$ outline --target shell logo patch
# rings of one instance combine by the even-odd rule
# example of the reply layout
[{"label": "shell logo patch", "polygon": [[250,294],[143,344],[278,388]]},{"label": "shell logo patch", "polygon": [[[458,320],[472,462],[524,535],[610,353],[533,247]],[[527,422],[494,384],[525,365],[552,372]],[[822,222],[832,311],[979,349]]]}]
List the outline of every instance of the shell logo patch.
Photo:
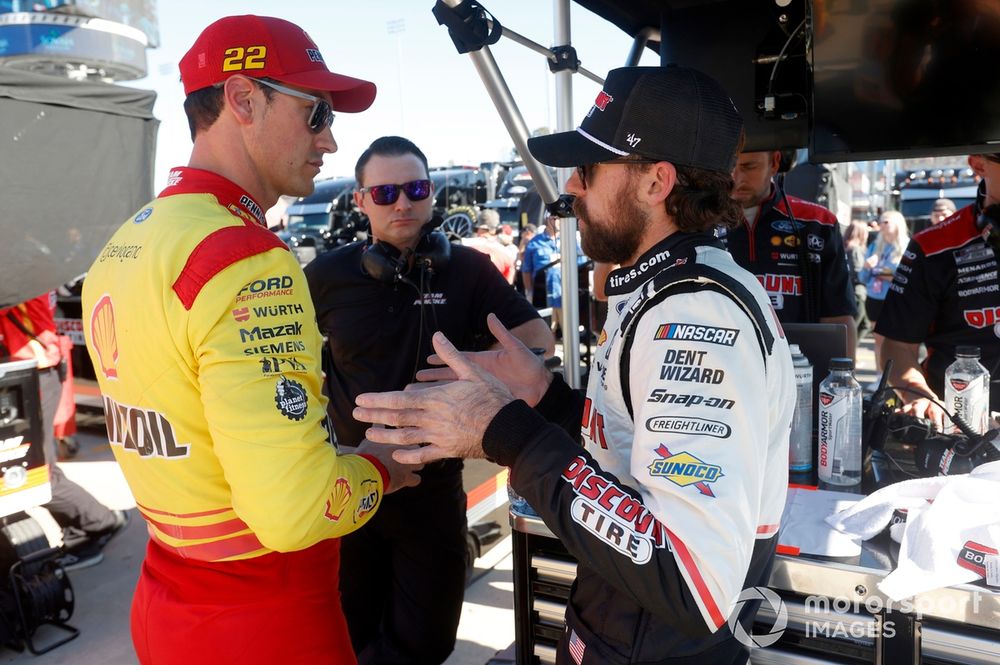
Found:
[{"label": "shell logo patch", "polygon": [[107,379],[114,380],[118,379],[117,365],[119,353],[116,331],[114,307],[110,294],[104,294],[98,301],[92,311],[90,322],[90,342],[96,351],[101,371]]},{"label": "shell logo patch", "polygon": [[346,478],[341,477],[335,482],[331,498],[326,501],[324,515],[329,521],[336,522],[341,518],[353,494],[349,482]]},{"label": "shell logo patch", "polygon": [[679,486],[684,487],[692,485],[702,494],[711,497],[715,496],[709,485],[724,476],[721,466],[710,464],[685,451],[674,455],[662,443],[655,452],[661,457],[655,460],[647,467],[651,476],[656,477],[663,477]]}]

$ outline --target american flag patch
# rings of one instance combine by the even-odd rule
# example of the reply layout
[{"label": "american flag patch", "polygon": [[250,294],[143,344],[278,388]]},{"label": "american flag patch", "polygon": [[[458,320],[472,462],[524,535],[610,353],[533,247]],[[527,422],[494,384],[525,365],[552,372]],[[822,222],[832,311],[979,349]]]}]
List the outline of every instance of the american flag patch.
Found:
[{"label": "american flag patch", "polygon": [[568,644],[568,650],[575,665],[581,665],[585,652],[586,646],[582,639],[577,634],[574,630],[571,629]]}]

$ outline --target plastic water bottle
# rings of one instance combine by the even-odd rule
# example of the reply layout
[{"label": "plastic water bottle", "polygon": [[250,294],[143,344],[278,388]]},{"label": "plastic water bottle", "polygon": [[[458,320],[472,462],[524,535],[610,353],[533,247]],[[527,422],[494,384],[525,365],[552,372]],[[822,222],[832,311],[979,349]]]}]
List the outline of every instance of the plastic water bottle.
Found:
[{"label": "plastic water bottle", "polygon": [[[957,346],[956,351],[956,360],[946,369],[944,378],[945,390],[945,404],[952,413],[963,420],[975,433],[982,434],[986,432],[988,425],[990,397],[990,374],[980,362],[980,348],[973,346]],[[962,433],[957,425],[951,424],[949,431],[953,433]]]},{"label": "plastic water bottle", "polygon": [[853,375],[854,362],[848,358],[832,358],[830,362],[830,373],[819,386],[818,429],[819,460],[818,475],[821,484],[837,490],[860,491],[862,455],[861,435],[862,427],[862,390]]},{"label": "plastic water bottle", "polygon": [[791,344],[790,349],[792,356],[796,386],[796,407],[793,414],[789,446],[789,471],[793,473],[810,472],[813,467],[812,420],[812,403],[813,369],[809,360],[801,351],[797,344]]}]

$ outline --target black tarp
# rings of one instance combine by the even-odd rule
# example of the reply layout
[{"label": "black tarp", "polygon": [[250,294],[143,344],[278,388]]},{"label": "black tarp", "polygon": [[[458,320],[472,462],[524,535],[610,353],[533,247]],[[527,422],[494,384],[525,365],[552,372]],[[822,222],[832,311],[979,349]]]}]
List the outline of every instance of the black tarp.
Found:
[{"label": "black tarp", "polygon": [[53,289],[85,272],[115,229],[130,214],[152,197],[152,179],[157,121],[152,114],[155,92],[102,83],[80,82],[0,67],[0,305],[20,302]]}]

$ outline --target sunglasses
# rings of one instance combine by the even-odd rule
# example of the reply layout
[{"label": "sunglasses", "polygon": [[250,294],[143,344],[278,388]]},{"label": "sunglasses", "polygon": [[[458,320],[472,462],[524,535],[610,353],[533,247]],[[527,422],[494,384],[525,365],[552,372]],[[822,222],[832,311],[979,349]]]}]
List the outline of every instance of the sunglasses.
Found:
[{"label": "sunglasses", "polygon": [[317,134],[332,126],[335,115],[329,103],[324,99],[283,86],[264,79],[253,79],[258,83],[264,85],[284,94],[313,102],[313,106],[308,119],[307,124],[311,132]]},{"label": "sunglasses", "polygon": [[427,199],[431,190],[431,181],[427,179],[421,179],[399,184],[387,184],[368,187],[363,187],[358,190],[360,194],[371,193],[373,202],[379,205],[388,205],[395,204],[399,198],[400,192],[404,192],[411,202],[421,201]]},{"label": "sunglasses", "polygon": [[661,160],[657,160],[646,158],[638,158],[630,155],[629,157],[617,158],[589,164],[580,165],[576,167],[576,173],[581,182],[583,189],[587,188],[590,175],[594,169],[598,164],[654,164]]}]

